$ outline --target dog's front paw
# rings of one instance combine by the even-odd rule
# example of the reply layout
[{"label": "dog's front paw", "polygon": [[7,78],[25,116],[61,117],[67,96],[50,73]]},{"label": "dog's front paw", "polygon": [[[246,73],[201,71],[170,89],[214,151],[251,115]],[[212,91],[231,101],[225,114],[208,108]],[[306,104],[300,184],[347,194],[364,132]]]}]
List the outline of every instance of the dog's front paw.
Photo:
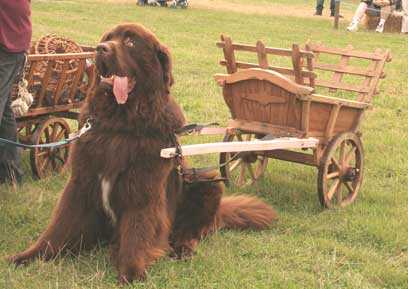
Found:
[{"label": "dog's front paw", "polygon": [[179,244],[173,246],[171,251],[170,253],[170,257],[177,259],[186,259],[192,257],[194,253],[194,249],[196,245],[197,241],[195,240],[191,240],[188,242],[186,242]]},{"label": "dog's front paw", "polygon": [[119,286],[122,287],[127,286],[132,284],[134,280],[141,282],[145,281],[146,277],[146,272],[141,272],[143,273],[127,274],[120,274],[119,279]]},{"label": "dog's front paw", "polygon": [[29,264],[30,263],[33,261],[33,258],[23,253],[18,253],[20,254],[17,254],[8,258],[7,257],[7,261],[10,265],[14,264],[17,267]]}]

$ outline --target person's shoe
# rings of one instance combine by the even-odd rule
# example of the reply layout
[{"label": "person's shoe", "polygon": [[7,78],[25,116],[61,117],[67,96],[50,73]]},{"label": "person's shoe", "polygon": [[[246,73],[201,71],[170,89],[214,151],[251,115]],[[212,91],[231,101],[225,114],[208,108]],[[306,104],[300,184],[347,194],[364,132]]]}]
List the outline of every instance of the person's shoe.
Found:
[{"label": "person's shoe", "polygon": [[322,16],[322,11],[315,10],[317,11],[314,13],[314,16]]},{"label": "person's shoe", "polygon": [[358,29],[358,23],[354,22],[350,23],[348,27],[347,26],[346,30],[352,32],[356,32]]},{"label": "person's shoe", "polygon": [[384,29],[384,24],[381,23],[380,25],[379,23],[376,29],[376,32],[379,33],[383,33]]},{"label": "person's shoe", "polygon": [[[335,17],[335,13],[331,13],[330,16],[331,17]],[[339,18],[345,18],[341,15],[339,15]]]}]

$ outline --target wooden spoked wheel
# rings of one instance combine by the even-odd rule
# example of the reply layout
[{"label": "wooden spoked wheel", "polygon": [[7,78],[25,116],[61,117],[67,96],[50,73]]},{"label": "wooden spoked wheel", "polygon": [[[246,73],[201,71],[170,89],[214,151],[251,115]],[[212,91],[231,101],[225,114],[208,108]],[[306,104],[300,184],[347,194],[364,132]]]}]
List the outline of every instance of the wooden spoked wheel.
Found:
[{"label": "wooden spoked wheel", "polygon": [[31,143],[34,133],[37,127],[37,124],[26,124],[28,125],[18,128],[18,137],[20,142],[26,144]]},{"label": "wooden spoked wheel", "polygon": [[[263,175],[267,166],[268,158],[254,152],[249,152],[229,153],[220,153],[220,172],[222,177],[227,179],[226,185],[228,186],[232,184],[242,187],[251,185]],[[250,141],[256,139],[255,134],[247,133],[241,133],[239,134],[226,134],[224,138],[224,142],[241,141]]]},{"label": "wooden spoked wheel", "polygon": [[[50,175],[52,171],[58,172],[58,173],[64,170],[66,166],[69,152],[69,143],[61,146],[48,148],[35,148],[31,150],[30,155],[31,165],[34,176],[40,178]],[[57,142],[68,138],[70,133],[70,127],[64,119],[58,118],[49,118],[38,125],[33,137],[33,144],[43,144]]]},{"label": "wooden spoked wheel", "polygon": [[345,132],[337,135],[328,145],[321,159],[318,176],[318,189],[319,199],[322,206],[327,208],[340,207],[344,207],[351,204],[357,196],[361,186],[363,178],[364,156],[363,147],[359,136],[352,132]]}]

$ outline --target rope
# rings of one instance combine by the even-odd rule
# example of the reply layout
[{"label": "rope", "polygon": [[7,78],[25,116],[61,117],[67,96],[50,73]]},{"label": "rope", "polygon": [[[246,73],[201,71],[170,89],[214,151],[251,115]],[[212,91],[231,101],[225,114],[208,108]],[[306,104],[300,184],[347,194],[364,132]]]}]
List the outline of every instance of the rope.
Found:
[{"label": "rope", "polygon": [[25,78],[25,67],[28,60],[28,57],[25,53],[25,57],[24,64],[22,70],[22,75],[18,83],[18,89],[17,98],[12,102],[11,106],[14,113],[17,117],[24,116],[33,102],[33,98],[32,94],[28,91],[28,83],[26,79]]}]

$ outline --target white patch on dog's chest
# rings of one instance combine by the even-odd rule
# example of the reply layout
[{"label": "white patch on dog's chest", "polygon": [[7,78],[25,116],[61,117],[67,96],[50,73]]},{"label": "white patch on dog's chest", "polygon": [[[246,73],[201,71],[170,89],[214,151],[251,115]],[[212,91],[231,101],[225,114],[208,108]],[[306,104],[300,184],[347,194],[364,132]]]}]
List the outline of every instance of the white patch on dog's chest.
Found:
[{"label": "white patch on dog's chest", "polygon": [[109,202],[110,196],[110,194],[112,189],[112,185],[110,181],[105,178],[99,178],[101,179],[102,199],[103,207],[105,212],[111,219],[112,224],[115,225],[116,223],[116,218],[115,214],[110,205],[110,200]]}]

